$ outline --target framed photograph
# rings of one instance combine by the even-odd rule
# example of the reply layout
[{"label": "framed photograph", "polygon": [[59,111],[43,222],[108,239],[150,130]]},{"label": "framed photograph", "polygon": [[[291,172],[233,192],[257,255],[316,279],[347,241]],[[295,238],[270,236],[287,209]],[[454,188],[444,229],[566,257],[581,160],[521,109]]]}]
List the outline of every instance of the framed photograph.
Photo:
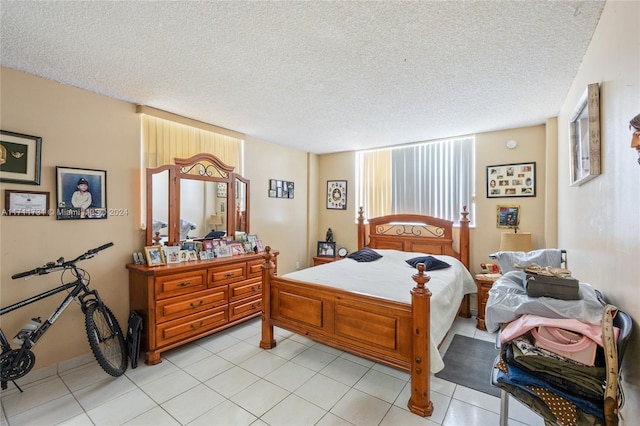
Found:
[{"label": "framed photograph", "polygon": [[214,247],[213,241],[211,240],[203,240],[202,243],[204,252],[205,251],[212,251]]},{"label": "framed photograph", "polygon": [[98,170],[75,168],[56,166],[56,187],[57,191],[56,208],[56,215],[58,220],[67,219],[107,219],[106,178],[106,171],[102,170]]},{"label": "framed photograph", "polygon": [[336,253],[336,243],[332,242],[318,241],[317,246],[317,257],[335,257]]},{"label": "framed photograph", "polygon": [[195,250],[195,242],[191,241],[186,241],[182,243],[182,249],[185,250],[192,251],[190,250]]},{"label": "framed photograph", "polygon": [[14,190],[5,190],[5,205],[3,213],[4,214],[12,216],[49,216],[49,211],[50,193],[48,192],[22,191]]},{"label": "framed photograph", "polygon": [[257,252],[264,252],[264,246],[262,241],[258,239],[256,242],[255,248]]},{"label": "framed photograph", "polygon": [[227,196],[227,183],[222,182],[218,182],[217,185],[217,198],[226,198]]},{"label": "framed photograph", "polygon": [[347,180],[331,180],[327,182],[327,209],[346,210],[347,202]]},{"label": "framed photograph", "polygon": [[601,173],[601,151],[600,126],[599,83],[594,83],[588,85],[580,99],[570,119],[569,126],[570,156],[570,186],[578,186],[592,179]]},{"label": "framed photograph", "polygon": [[497,228],[515,228],[519,226],[520,221],[520,217],[519,213],[520,207],[519,205],[497,205]]},{"label": "framed photograph", "polygon": [[536,197],[536,162],[523,163],[492,165],[486,167],[486,190],[487,198],[531,197]]},{"label": "framed photograph", "polygon": [[146,246],[145,249],[145,255],[148,266],[156,266],[165,265],[165,260],[163,256],[162,247],[160,246]]},{"label": "framed photograph", "polygon": [[180,247],[178,246],[169,246],[165,248],[166,252],[166,263],[169,264],[180,263]]},{"label": "framed photograph", "polygon": [[188,250],[188,260],[190,261],[194,261],[198,260],[198,256],[195,250]]},{"label": "framed photograph", "polygon": [[0,130],[0,182],[7,182],[23,184],[39,185],[41,173],[41,160],[42,138],[3,130]]},{"label": "framed photograph", "polygon": [[216,255],[221,258],[224,257],[228,257],[232,256],[231,248],[225,245],[221,245],[216,248]]}]

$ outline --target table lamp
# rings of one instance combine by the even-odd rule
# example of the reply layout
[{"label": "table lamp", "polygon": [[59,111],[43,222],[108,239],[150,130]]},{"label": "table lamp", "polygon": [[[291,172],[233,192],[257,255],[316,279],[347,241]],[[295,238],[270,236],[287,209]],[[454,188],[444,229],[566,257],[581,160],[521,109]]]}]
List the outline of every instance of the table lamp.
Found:
[{"label": "table lamp", "polygon": [[215,231],[217,231],[217,226],[222,224],[223,222],[223,216],[221,215],[210,215],[209,224],[211,226],[213,226]]},{"label": "table lamp", "polygon": [[502,233],[501,236],[500,251],[520,251],[527,252],[532,250],[533,248],[532,244],[531,233],[523,232],[525,233]]}]

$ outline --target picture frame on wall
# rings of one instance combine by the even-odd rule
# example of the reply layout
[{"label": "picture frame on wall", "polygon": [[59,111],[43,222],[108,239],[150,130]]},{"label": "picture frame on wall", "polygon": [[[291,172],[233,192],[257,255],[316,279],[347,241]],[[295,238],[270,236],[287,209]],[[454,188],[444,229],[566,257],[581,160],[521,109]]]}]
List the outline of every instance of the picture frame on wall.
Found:
[{"label": "picture frame on wall", "polygon": [[56,166],[56,187],[57,191],[56,200],[56,216],[58,220],[75,219],[107,219],[106,174],[108,173],[104,170],[97,170]]},{"label": "picture frame on wall", "polygon": [[497,228],[515,228],[519,227],[520,221],[520,205],[497,205]]},{"label": "picture frame on wall", "polygon": [[346,210],[347,206],[347,180],[328,180],[327,183],[327,201],[326,208],[329,209]]},{"label": "picture frame on wall", "polygon": [[599,83],[594,83],[588,85],[578,102],[569,122],[570,160],[570,186],[579,186],[589,181],[601,173],[601,151],[600,126]]},{"label": "picture frame on wall", "polygon": [[491,165],[486,167],[486,194],[487,198],[536,197],[536,162],[528,162],[522,163]]},{"label": "picture frame on wall", "polygon": [[295,183],[291,181],[287,181],[275,179],[269,179],[269,183],[268,196],[271,198],[282,198],[293,199],[294,197]]},{"label": "picture frame on wall", "polygon": [[11,216],[49,216],[50,214],[49,206],[50,200],[50,193],[48,192],[5,190],[5,202],[3,214]]},{"label": "picture frame on wall", "polygon": [[16,183],[21,184],[40,185],[41,171],[41,161],[42,141],[42,137],[28,135],[4,130],[0,130],[0,182]]}]

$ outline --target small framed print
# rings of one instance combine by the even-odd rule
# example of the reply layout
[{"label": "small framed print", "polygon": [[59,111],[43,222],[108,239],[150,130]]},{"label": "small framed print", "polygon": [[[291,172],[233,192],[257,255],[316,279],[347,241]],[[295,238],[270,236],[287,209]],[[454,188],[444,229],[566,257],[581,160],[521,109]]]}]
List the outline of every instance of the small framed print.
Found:
[{"label": "small framed print", "polygon": [[326,208],[329,209],[346,210],[347,204],[347,180],[331,180],[327,182],[327,201]]},{"label": "small framed print", "polygon": [[145,255],[148,266],[156,266],[165,265],[165,260],[163,256],[162,247],[160,246],[146,246],[145,249]]},{"label": "small framed print", "polygon": [[228,257],[232,256],[231,247],[225,245],[221,245],[216,248],[216,253],[217,257],[221,258],[224,257]]},{"label": "small framed print", "polygon": [[528,163],[505,164],[486,166],[486,172],[487,198],[533,197],[536,197],[536,162]]},{"label": "small framed print", "polygon": [[317,246],[317,257],[335,257],[336,253],[336,243],[332,242],[318,241]]},{"label": "small framed print", "polygon": [[47,216],[50,214],[49,209],[49,192],[22,191],[12,190],[5,190],[5,205],[3,215],[34,216]]},{"label": "small framed print", "polygon": [[217,187],[217,198],[226,198],[227,196],[227,183],[222,182],[218,182]]},{"label": "small framed print", "polygon": [[3,130],[0,130],[0,182],[7,182],[23,184],[40,185],[42,138]]},{"label": "small framed print", "polygon": [[519,213],[520,207],[519,205],[497,205],[497,228],[518,228],[520,221],[520,217]]},{"label": "small framed print", "polygon": [[56,211],[57,220],[70,219],[107,219],[106,178],[106,170],[98,170],[75,168],[56,166],[56,186],[57,190]]}]

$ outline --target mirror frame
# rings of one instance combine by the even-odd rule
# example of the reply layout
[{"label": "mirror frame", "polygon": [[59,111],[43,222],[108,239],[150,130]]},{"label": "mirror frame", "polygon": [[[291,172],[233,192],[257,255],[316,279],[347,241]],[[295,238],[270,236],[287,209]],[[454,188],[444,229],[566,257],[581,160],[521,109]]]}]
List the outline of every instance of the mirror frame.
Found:
[{"label": "mirror frame", "polygon": [[171,246],[180,241],[180,228],[178,224],[180,220],[180,187],[181,179],[188,179],[209,182],[222,182],[227,184],[226,213],[226,225],[227,236],[235,237],[236,221],[235,183],[237,179],[246,184],[246,232],[248,233],[250,220],[249,199],[250,181],[233,172],[234,167],[224,163],[217,157],[208,153],[200,153],[188,158],[174,158],[175,163],[147,169],[147,204],[146,245],[158,245],[158,236],[152,235],[153,211],[153,175],[169,170],[169,177],[168,198],[169,202],[168,211],[169,216],[168,220],[167,245]]}]

